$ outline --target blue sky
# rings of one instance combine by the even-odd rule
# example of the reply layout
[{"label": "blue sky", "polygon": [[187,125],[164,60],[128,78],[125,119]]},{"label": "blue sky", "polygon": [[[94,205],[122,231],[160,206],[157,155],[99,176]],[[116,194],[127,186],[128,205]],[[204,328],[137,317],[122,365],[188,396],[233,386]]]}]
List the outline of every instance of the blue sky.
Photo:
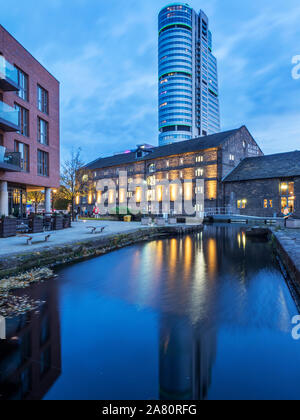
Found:
[{"label": "blue sky", "polygon": [[[145,142],[157,145],[157,13],[169,0],[39,0],[27,0],[25,8],[23,0],[1,3],[1,23],[8,30],[61,81],[61,128],[62,160],[68,155],[72,147],[82,146],[84,160],[88,161],[100,156],[123,150]],[[221,123],[224,130],[234,128],[246,124],[266,154],[271,153],[300,149],[300,81],[292,78],[292,57],[300,54],[300,0],[242,0],[193,0],[188,3],[197,10],[203,9],[209,17],[213,38],[214,52],[218,59],[221,108]]]}]

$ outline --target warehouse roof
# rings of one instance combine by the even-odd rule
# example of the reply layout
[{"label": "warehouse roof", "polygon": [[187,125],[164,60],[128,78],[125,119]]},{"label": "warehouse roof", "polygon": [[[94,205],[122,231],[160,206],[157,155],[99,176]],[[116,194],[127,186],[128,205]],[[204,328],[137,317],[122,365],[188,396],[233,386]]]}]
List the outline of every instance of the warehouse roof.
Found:
[{"label": "warehouse roof", "polygon": [[136,151],[132,151],[129,153],[124,153],[108,157],[98,159],[86,165],[85,168],[92,170],[115,166],[153,159],[175,155],[205,150],[207,149],[220,147],[225,141],[245,127],[246,126],[241,127],[241,128],[223,132],[207,136],[184,141],[158,147],[154,147],[151,149],[145,149],[145,155],[138,158]]},{"label": "warehouse roof", "polygon": [[271,155],[248,158],[244,159],[231,173],[224,178],[224,182],[233,182],[260,179],[283,178],[296,176],[300,176],[300,151],[296,151],[292,152]]}]

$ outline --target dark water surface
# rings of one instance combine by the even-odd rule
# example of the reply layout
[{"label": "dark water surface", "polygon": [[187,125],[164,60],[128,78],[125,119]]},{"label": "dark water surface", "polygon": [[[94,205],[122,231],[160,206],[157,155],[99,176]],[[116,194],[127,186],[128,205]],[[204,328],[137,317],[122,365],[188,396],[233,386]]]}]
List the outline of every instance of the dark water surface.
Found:
[{"label": "dark water surface", "polygon": [[248,241],[238,227],[207,226],[202,234],[141,244],[114,252],[101,257],[61,269],[56,280],[33,286],[26,294],[46,302],[39,314],[33,314],[7,322],[8,338],[19,337],[0,343],[0,392],[1,398],[89,399],[300,399],[300,342],[291,338],[291,318],[298,313],[279,268],[274,260],[268,243]]}]

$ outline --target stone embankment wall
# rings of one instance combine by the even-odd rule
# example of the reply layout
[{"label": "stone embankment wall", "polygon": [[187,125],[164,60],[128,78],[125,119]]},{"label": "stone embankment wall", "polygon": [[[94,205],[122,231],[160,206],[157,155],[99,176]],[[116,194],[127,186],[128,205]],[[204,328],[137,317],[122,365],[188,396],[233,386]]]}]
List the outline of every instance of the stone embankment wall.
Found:
[{"label": "stone embankment wall", "polygon": [[85,259],[99,256],[114,250],[140,242],[197,232],[203,230],[201,225],[183,226],[153,227],[146,229],[136,229],[126,233],[103,236],[97,236],[92,239],[58,246],[54,245],[31,253],[17,254],[5,257],[0,259],[0,279],[5,277],[39,267],[54,267],[64,264],[83,260]]},{"label": "stone embankment wall", "polygon": [[283,265],[288,274],[287,281],[290,287],[291,292],[297,304],[299,310],[300,308],[300,230],[288,230],[288,229],[277,231],[272,228],[273,239],[273,243]]}]

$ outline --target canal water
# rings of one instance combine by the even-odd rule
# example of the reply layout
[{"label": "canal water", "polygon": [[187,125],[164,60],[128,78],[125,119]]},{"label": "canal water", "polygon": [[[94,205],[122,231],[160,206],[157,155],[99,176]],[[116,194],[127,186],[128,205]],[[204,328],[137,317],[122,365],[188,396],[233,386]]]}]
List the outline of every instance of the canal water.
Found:
[{"label": "canal water", "polygon": [[3,399],[93,399],[98,400],[171,399],[300,399],[300,341],[293,340],[291,319],[298,313],[287,286],[274,257],[269,243],[248,240],[239,226],[206,226],[204,232],[186,237],[154,241],[122,249],[98,258],[59,269],[57,279],[33,286],[24,293],[45,302],[40,311],[7,322],[7,340],[0,343],[0,393]]}]

